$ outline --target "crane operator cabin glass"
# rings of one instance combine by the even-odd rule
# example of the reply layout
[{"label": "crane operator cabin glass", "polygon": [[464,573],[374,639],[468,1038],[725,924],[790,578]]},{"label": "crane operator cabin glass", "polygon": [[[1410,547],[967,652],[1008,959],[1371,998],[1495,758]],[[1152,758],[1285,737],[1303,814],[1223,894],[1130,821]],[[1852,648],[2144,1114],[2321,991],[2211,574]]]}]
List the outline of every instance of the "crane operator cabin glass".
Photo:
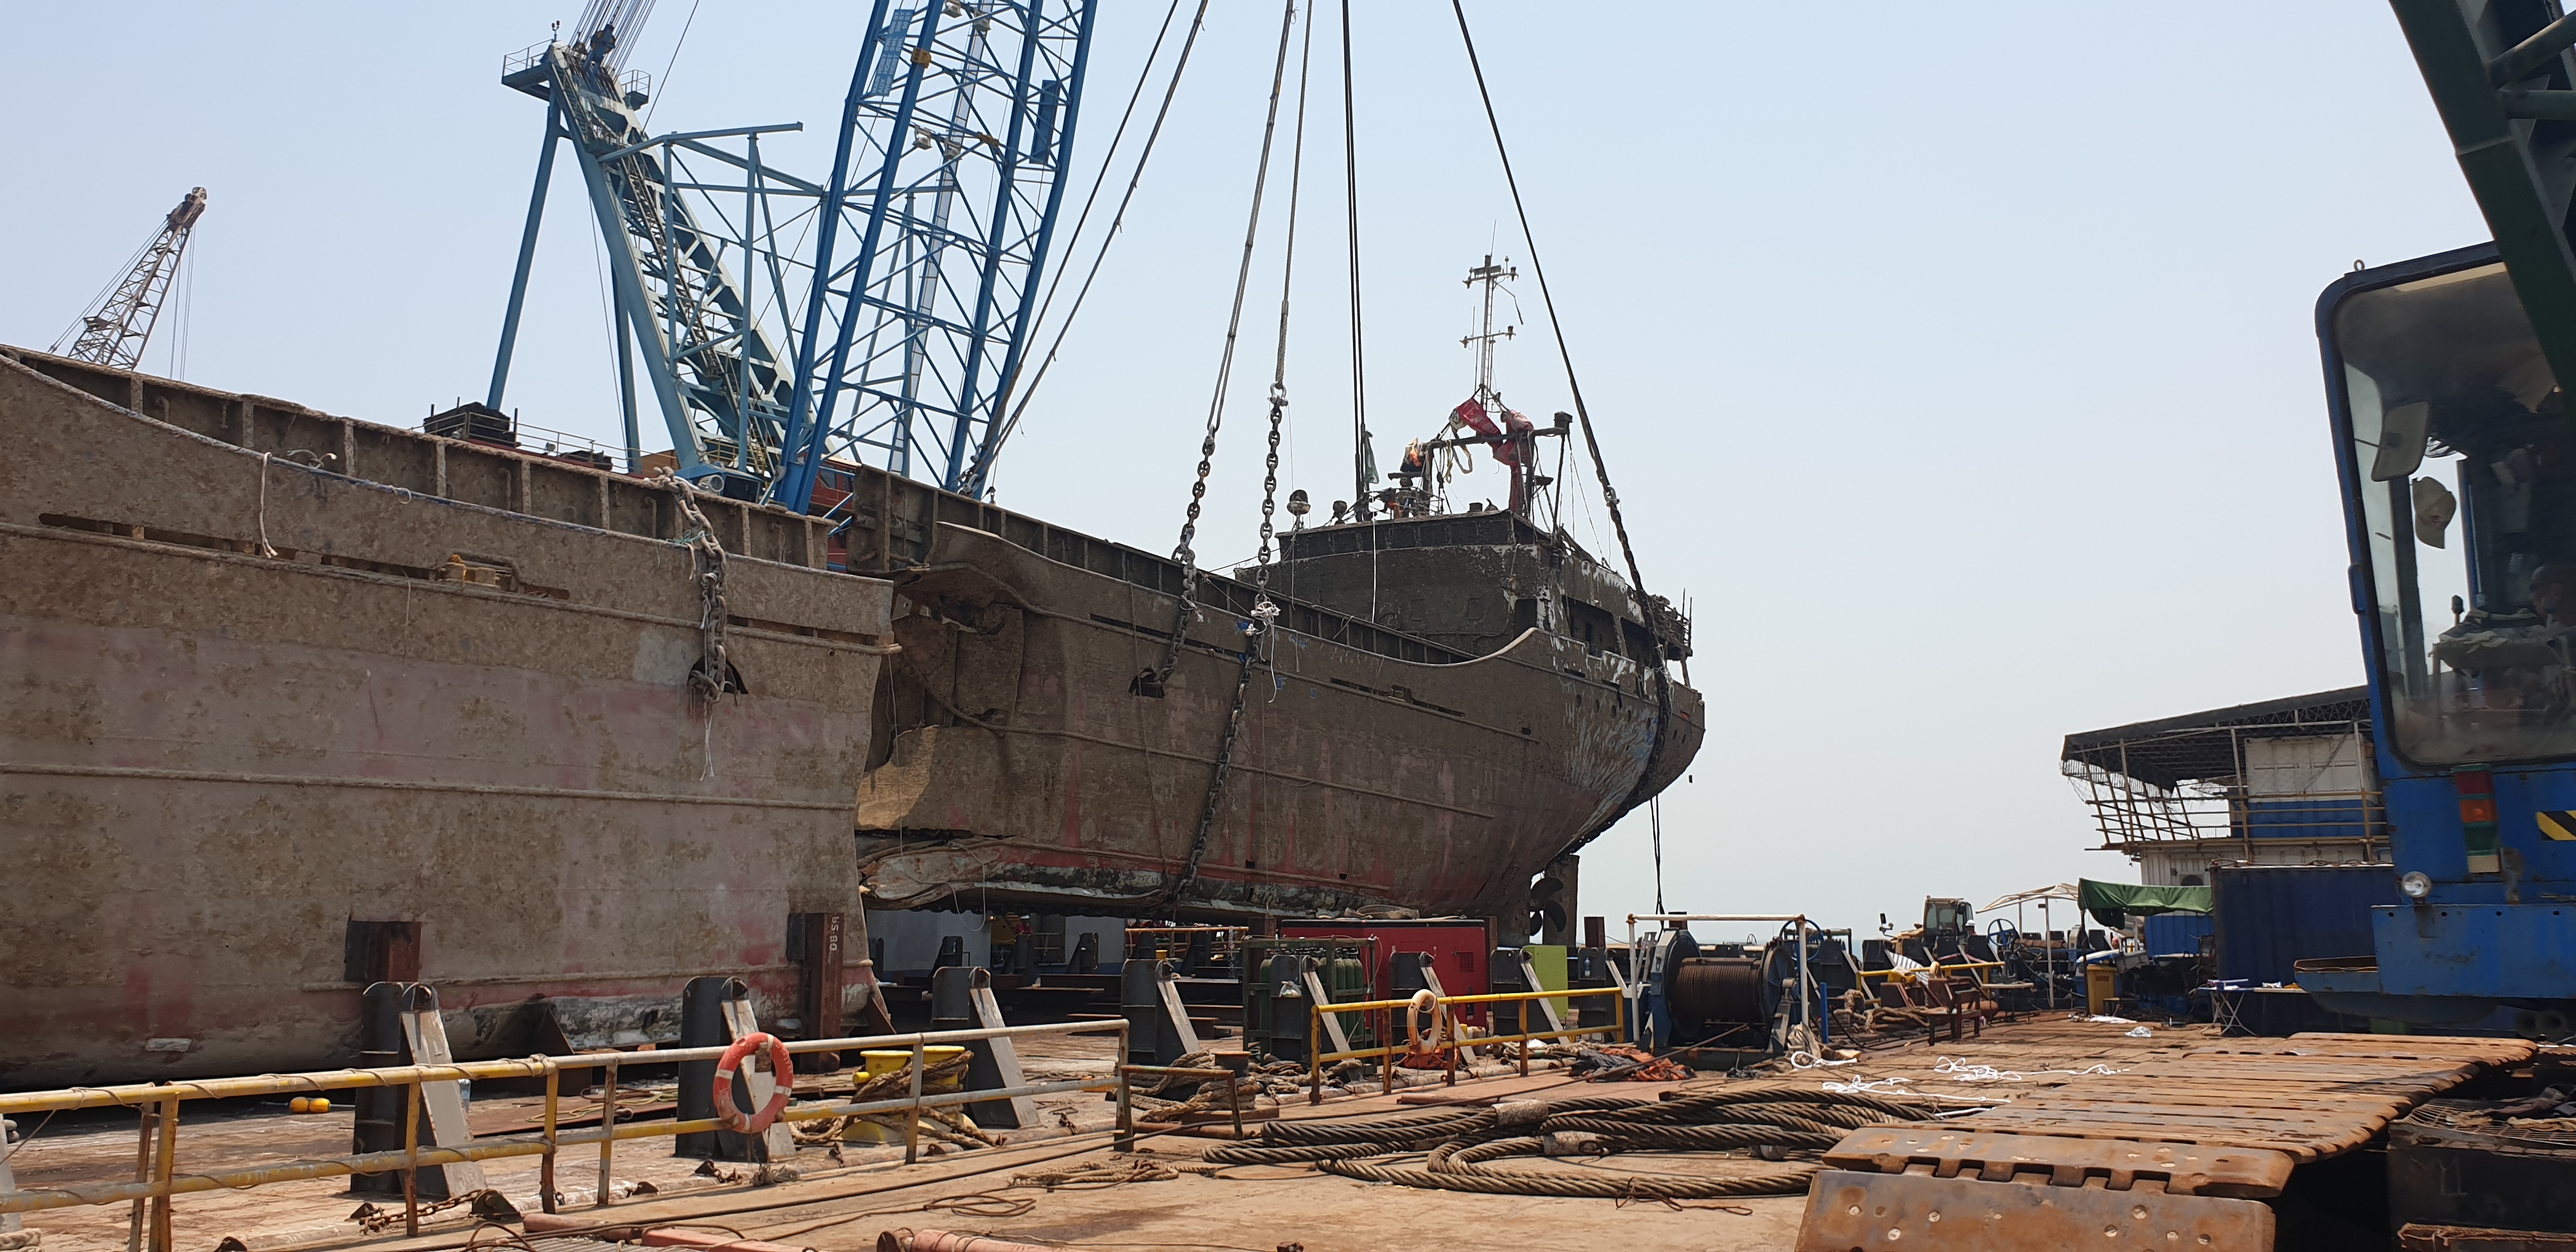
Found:
[{"label": "crane operator cabin glass", "polygon": [[2356,483],[2368,543],[2370,588],[2383,655],[2393,746],[2402,757],[2426,766],[2576,756],[2576,431],[2503,266],[2490,264],[2351,295],[2334,312],[2330,328],[2345,380]]}]

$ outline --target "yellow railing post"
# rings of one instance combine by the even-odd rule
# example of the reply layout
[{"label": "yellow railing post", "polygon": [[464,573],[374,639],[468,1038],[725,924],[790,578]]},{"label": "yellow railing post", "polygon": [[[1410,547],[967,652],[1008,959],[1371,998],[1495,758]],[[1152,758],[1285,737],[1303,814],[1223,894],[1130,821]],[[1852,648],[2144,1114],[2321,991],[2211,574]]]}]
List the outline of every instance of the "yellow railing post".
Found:
[{"label": "yellow railing post", "polygon": [[180,1097],[174,1093],[163,1100],[157,1118],[156,1149],[153,1170],[153,1181],[160,1190],[151,1201],[151,1252],[172,1252],[173,1237],[170,1184],[173,1176]]},{"label": "yellow railing post", "polygon": [[917,1037],[913,1040],[909,1089],[910,1106],[908,1110],[905,1150],[906,1163],[911,1164],[917,1161],[920,1132],[921,1106],[920,1102],[924,1093],[926,1055],[924,1042]]},{"label": "yellow railing post", "polygon": [[618,1062],[612,1057],[602,1065],[604,1086],[601,1120],[603,1135],[600,1141],[600,1156],[595,1207],[604,1207],[612,1204],[613,1147],[619,1089]]},{"label": "yellow railing post", "polygon": [[421,1083],[416,1079],[406,1086],[407,1095],[404,1126],[406,1162],[403,1171],[406,1237],[416,1237],[418,1233],[417,1169],[418,1165],[418,1126],[421,1109]]},{"label": "yellow railing post", "polygon": [[[144,1105],[138,1107],[139,1125],[135,1181],[139,1183],[151,1182],[153,1176],[153,1150],[157,1132],[158,1105]],[[131,1203],[127,1252],[141,1252],[149,1204],[146,1199],[138,1197]]]},{"label": "yellow railing post", "polygon": [[558,1153],[560,1068],[551,1057],[546,1064],[543,1117],[544,1153],[541,1162],[541,1208],[544,1213],[555,1214],[558,1210],[557,1181],[556,1173]]},{"label": "yellow railing post", "polygon": [[1127,1071],[1126,1052],[1122,1049],[1116,1068],[1116,1116],[1112,1150],[1121,1153],[1132,1152],[1134,1135],[1132,1115],[1132,1077]]},{"label": "yellow railing post", "polygon": [[1323,1028],[1323,1016],[1321,1008],[1309,1002],[1310,1022],[1306,1042],[1309,1055],[1309,1106],[1322,1104],[1321,1091],[1321,1058],[1325,1034]]}]

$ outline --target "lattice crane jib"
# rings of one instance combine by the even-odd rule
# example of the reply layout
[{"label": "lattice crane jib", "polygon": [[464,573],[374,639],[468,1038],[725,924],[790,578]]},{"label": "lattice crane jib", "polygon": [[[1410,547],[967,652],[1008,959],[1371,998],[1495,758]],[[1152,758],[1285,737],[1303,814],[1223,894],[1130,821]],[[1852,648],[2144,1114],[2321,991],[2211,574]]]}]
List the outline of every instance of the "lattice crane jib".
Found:
[{"label": "lattice crane jib", "polygon": [[[798,124],[650,135],[644,126],[651,85],[648,76],[619,69],[651,0],[594,0],[570,39],[543,43],[504,60],[502,82],[548,102],[545,137],[487,404],[501,406],[558,142],[572,147],[608,258],[620,357],[641,357],[643,385],[620,363],[630,462],[637,458],[636,393],[644,391],[665,420],[680,475],[739,498],[756,498],[773,479],[792,386],[789,351],[780,337],[803,306],[808,268],[778,244],[795,236],[822,188],[769,167],[760,158],[759,136]],[[739,151],[717,145],[718,140],[739,140]]]},{"label": "lattice crane jib", "polygon": [[764,484],[775,474],[777,446],[792,390],[786,360],[734,271],[747,257],[758,263],[756,208],[743,210],[745,219],[709,229],[700,224],[707,201],[685,193],[696,184],[680,171],[670,144],[651,142],[637,113],[646,96],[571,44],[548,49],[565,133],[573,140],[599,227],[610,250],[619,306],[638,347],[687,477],[700,478],[712,471],[744,484]]},{"label": "lattice crane jib", "polygon": [[829,279],[816,285],[804,320],[786,468],[772,498],[802,508],[825,460],[868,461],[963,492],[979,495],[989,475],[990,437],[1022,371],[1026,342],[1064,188],[1064,166],[1074,138],[1096,0],[939,0],[908,4],[877,0],[845,103],[839,145],[822,204],[830,226],[818,242],[813,265]]},{"label": "lattice crane jib", "polygon": [[108,287],[93,304],[53,345],[52,350],[62,355],[116,369],[133,369],[140,363],[192,232],[207,206],[207,190],[197,186],[169,211],[157,232],[129,262],[122,277]]}]

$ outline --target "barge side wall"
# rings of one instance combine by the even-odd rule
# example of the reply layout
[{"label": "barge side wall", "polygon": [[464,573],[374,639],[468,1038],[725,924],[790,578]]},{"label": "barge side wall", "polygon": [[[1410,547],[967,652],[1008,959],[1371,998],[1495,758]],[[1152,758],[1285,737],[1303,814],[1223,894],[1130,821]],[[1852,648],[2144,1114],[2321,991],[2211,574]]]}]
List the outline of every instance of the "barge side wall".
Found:
[{"label": "barge side wall", "polygon": [[[725,545],[792,559],[728,561],[732,659],[750,690],[706,710],[686,691],[702,606],[689,550],[662,539],[514,510],[588,498],[668,536],[668,494],[632,481],[247,398],[150,383],[161,399],[273,438],[274,453],[368,441],[380,466],[426,460],[500,498],[480,504],[322,471],[141,416],[6,360],[0,362],[0,568],[0,1000],[0,1084],[21,1087],[328,1066],[351,1061],[360,987],[346,976],[350,922],[416,922],[421,979],[438,986],[462,1052],[513,1050],[536,997],[671,997],[694,974],[746,974],[768,1019],[791,1011],[798,976],[785,954],[791,912],[842,912],[849,921],[848,995],[873,995],[851,826],[888,622],[888,584],[824,571],[807,525],[795,515],[708,502]],[[453,577],[458,553],[477,569],[515,571],[493,583]]]}]

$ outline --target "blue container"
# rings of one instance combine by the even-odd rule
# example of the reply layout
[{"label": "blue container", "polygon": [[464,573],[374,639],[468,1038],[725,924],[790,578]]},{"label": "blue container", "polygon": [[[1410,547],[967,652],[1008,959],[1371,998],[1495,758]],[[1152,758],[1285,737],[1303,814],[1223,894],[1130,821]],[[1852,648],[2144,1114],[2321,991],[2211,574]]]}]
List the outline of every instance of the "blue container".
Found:
[{"label": "blue container", "polygon": [[2206,914],[2167,913],[2145,918],[2142,935],[2148,956],[2197,956],[2202,950],[2202,938],[2214,935],[2214,918]]},{"label": "blue container", "polygon": [[2370,955],[2375,951],[2371,908],[2403,902],[2393,865],[2213,866],[2214,911],[2218,978],[2275,983],[2294,982],[2293,963],[2303,959]]}]

